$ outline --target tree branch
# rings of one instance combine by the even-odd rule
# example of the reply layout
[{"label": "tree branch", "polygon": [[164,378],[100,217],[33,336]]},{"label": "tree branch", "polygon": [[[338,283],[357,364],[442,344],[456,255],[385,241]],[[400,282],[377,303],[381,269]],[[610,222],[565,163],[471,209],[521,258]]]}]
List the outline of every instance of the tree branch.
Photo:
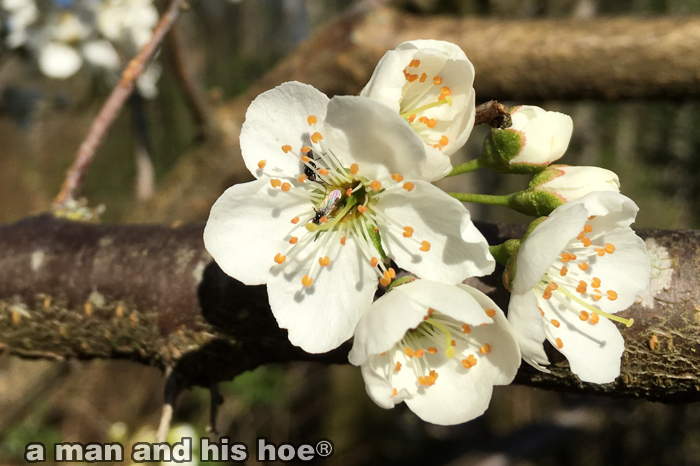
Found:
[{"label": "tree branch", "polygon": [[[0,345],[16,355],[41,357],[45,354],[67,358],[126,358],[153,366],[173,367],[185,386],[196,384],[207,388],[263,364],[300,360],[327,363],[347,363],[348,343],[327,354],[311,355],[291,345],[269,310],[265,286],[248,287],[225,275],[202,247],[202,225],[187,225],[182,227],[97,225],[59,220],[47,215],[0,227]],[[618,396],[641,397],[668,402],[700,400],[700,255],[689,253],[700,249],[700,231],[642,230],[638,232],[647,241],[654,268],[651,291],[641,303],[620,314],[636,319],[633,327],[621,330],[626,342],[622,374],[614,383],[603,385],[580,383],[558,352],[552,352],[552,374],[542,374],[523,365],[516,381],[544,388]],[[508,293],[501,287],[499,270],[492,276],[469,281],[507,308]],[[480,228],[491,244],[522,235],[525,226],[481,224]]]},{"label": "tree branch", "polygon": [[82,188],[86,174],[98,148],[106,136],[111,126],[135,88],[135,81],[142,73],[156,52],[166,34],[179,16],[185,0],[173,0],[154,30],[150,40],[129,63],[123,72],[120,81],[112,92],[94,121],[86,137],[79,148],[78,153],[73,163],[67,172],[65,180],[59,193],[54,201],[54,209],[64,209],[70,201],[74,200],[76,195]]}]

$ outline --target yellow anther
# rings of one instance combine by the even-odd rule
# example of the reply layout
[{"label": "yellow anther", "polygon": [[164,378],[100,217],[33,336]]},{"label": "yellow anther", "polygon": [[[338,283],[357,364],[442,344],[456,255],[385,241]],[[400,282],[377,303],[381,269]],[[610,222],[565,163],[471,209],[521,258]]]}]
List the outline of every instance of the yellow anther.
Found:
[{"label": "yellow anther", "polygon": [[353,163],[350,168],[350,173],[353,175],[357,174],[359,169],[359,165],[357,163]]},{"label": "yellow anther", "polygon": [[559,328],[560,326],[560,322],[557,320],[553,319],[552,318],[551,323],[555,328]]},{"label": "yellow anther", "polygon": [[292,244],[296,244],[298,241],[298,237],[293,236],[289,239],[289,243]]},{"label": "yellow anther", "polygon": [[489,308],[490,309],[486,309],[485,312],[486,313],[488,317],[492,318],[496,315],[496,311],[495,309]]},{"label": "yellow anther", "polygon": [[397,173],[394,173],[391,178],[395,181],[397,182],[401,182],[404,179],[403,176]]},{"label": "yellow anther", "polygon": [[274,256],[274,260],[277,264],[281,264],[285,262],[286,258],[287,257],[281,254],[282,253],[277,253],[275,257]]},{"label": "yellow anther", "polygon": [[398,373],[401,369],[402,365],[401,362],[398,361],[397,360],[394,371]]},{"label": "yellow anther", "polygon": [[614,245],[610,243],[606,243],[604,249],[606,253],[611,254],[615,251],[615,247]]},{"label": "yellow anther", "polygon": [[264,160],[260,160],[257,165],[258,165],[259,169],[264,169],[266,165],[266,160],[262,159]]},{"label": "yellow anther", "polygon": [[416,59],[412,59],[408,66],[411,67],[417,68],[420,64],[420,60]]},{"label": "yellow anther", "polygon": [[302,285],[308,288],[309,287],[312,285],[313,281],[313,279],[307,275],[304,275],[304,276],[301,281]]},{"label": "yellow anther", "polygon": [[346,237],[344,236],[342,238],[341,236],[340,242],[342,246],[343,244],[343,247],[346,243]]},{"label": "yellow anther", "polygon": [[299,183],[303,183],[306,179],[307,178],[305,174],[301,174],[297,179],[297,180]]},{"label": "yellow anther", "polygon": [[298,216],[291,219],[291,223],[293,224],[297,224],[299,222],[299,218]]},{"label": "yellow anther", "polygon": [[378,258],[374,257],[372,257],[370,261],[370,263],[372,267],[376,267],[378,264]]},{"label": "yellow anther", "polygon": [[561,349],[562,347],[563,349],[563,343],[561,339],[562,338],[556,338],[555,341],[557,348]]},{"label": "yellow anther", "polygon": [[591,282],[591,286],[594,288],[598,288],[601,286],[601,282],[600,278],[594,277]]},{"label": "yellow anther", "polygon": [[414,230],[412,227],[408,226],[407,225],[404,229],[403,236],[407,238],[410,238],[413,234]]},{"label": "yellow anther", "polygon": [[360,213],[364,213],[368,210],[366,206],[362,205],[359,205],[357,208],[358,212]]},{"label": "yellow anther", "polygon": [[392,398],[398,395],[398,392],[396,388],[393,388],[392,391],[392,395],[389,397]]},{"label": "yellow anther", "polygon": [[433,78],[433,84],[436,85],[441,85],[443,81],[441,77],[437,76]]},{"label": "yellow anther", "polygon": [[329,265],[330,264],[330,260],[328,256],[324,256],[324,257],[319,258],[319,264],[323,267],[325,267]]},{"label": "yellow anther", "polygon": [[480,353],[484,355],[488,354],[491,350],[490,344],[486,343],[481,347],[479,349]]},{"label": "yellow anther", "polygon": [[614,291],[612,290],[608,290],[607,292],[607,296],[609,300],[613,301],[617,299],[618,298],[618,294]]},{"label": "yellow anther", "polygon": [[280,148],[282,148],[283,152],[287,153],[291,151],[292,149],[293,148],[289,145],[284,145]]},{"label": "yellow anther", "polygon": [[411,347],[405,346],[403,352],[404,350],[404,354],[409,358],[411,358],[414,356],[414,352]]},{"label": "yellow anther", "polygon": [[311,159],[308,156],[304,155],[302,157],[301,155],[301,160],[306,163],[309,163]]},{"label": "yellow anther", "polygon": [[320,168],[318,171],[319,174],[323,176],[327,176],[329,174],[329,170],[328,170],[324,168]]},{"label": "yellow anther", "polygon": [[589,265],[588,263],[579,263],[578,266],[580,270],[585,271],[588,269]]},{"label": "yellow anther", "polygon": [[423,72],[419,80],[420,83],[425,83],[425,82],[427,79],[427,74]]},{"label": "yellow anther", "polygon": [[271,179],[270,182],[271,186],[274,188],[280,187],[282,183],[281,180],[277,179]]},{"label": "yellow anther", "polygon": [[583,310],[581,312],[580,310],[579,319],[582,321],[586,321],[589,319],[590,315],[587,311]]},{"label": "yellow anther", "polygon": [[431,244],[427,241],[422,241],[419,250],[423,251],[424,252],[428,252],[430,249],[431,248]]},{"label": "yellow anther", "polygon": [[291,184],[287,182],[284,182],[281,187],[282,191],[289,192],[291,188]]},{"label": "yellow anther", "polygon": [[428,349],[427,347],[427,352],[432,355],[437,354],[438,351],[436,347],[429,347]]},{"label": "yellow anther", "polygon": [[313,115],[309,115],[307,119],[308,124],[311,125],[316,124],[318,121],[317,117]]},{"label": "yellow anther", "polygon": [[303,146],[300,150],[300,152],[305,154],[310,152],[311,151],[311,147],[307,146]]},{"label": "yellow anther", "polygon": [[471,331],[471,327],[467,324],[463,324],[462,327],[462,333],[465,334],[470,334],[472,330]]},{"label": "yellow anther", "polygon": [[560,275],[565,277],[568,272],[568,268],[565,266],[563,266],[560,271]]},{"label": "yellow anther", "polygon": [[[437,120],[433,118],[431,118],[427,121],[426,125],[430,128],[434,128],[437,124]],[[441,138],[440,142],[440,144],[442,140]]]},{"label": "yellow anther", "polygon": [[415,186],[414,183],[408,182],[407,182],[403,184],[403,189],[404,189],[409,192],[413,190]]},{"label": "yellow anther", "polygon": [[443,146],[446,146],[449,142],[449,140],[446,135],[442,135],[439,141],[439,144]]},{"label": "yellow anther", "polygon": [[320,132],[316,132],[312,134],[310,138],[312,142],[317,143],[324,138],[323,137]]},{"label": "yellow anther", "polygon": [[370,181],[369,187],[376,192],[380,191],[382,186],[381,182],[375,180],[371,182]]},{"label": "yellow anther", "polygon": [[585,233],[589,233],[593,231],[593,226],[589,224],[586,224],[584,227],[584,231]]}]

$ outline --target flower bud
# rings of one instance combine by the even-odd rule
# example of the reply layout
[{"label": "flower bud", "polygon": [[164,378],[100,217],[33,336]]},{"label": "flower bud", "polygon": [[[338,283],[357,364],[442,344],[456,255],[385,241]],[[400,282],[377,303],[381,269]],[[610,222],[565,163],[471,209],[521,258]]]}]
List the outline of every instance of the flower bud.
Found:
[{"label": "flower bud", "polygon": [[512,127],[505,129],[493,129],[491,135],[484,141],[484,152],[482,156],[483,163],[498,172],[505,173],[535,173],[540,171],[551,163],[559,159],[565,153],[572,135],[573,123],[569,116],[558,112],[549,112],[535,106],[520,106],[511,111]]},{"label": "flower bud", "polygon": [[527,189],[513,195],[510,199],[509,206],[518,211],[527,215],[538,216],[548,215],[559,206],[579,198],[591,192],[598,191],[610,191],[619,192],[619,180],[616,174],[612,171],[597,167],[584,167],[561,165],[553,165],[534,176]]}]

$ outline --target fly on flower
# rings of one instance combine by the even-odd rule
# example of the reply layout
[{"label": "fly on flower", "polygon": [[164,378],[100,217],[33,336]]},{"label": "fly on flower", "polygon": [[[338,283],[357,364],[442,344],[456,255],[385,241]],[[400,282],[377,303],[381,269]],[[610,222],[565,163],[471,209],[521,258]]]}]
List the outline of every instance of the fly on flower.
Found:
[{"label": "fly on flower", "polygon": [[428,279],[454,284],[472,276],[490,273],[494,264],[482,235],[474,227],[464,206],[425,180],[425,152],[422,141],[396,112],[375,100],[351,95],[329,99],[313,87],[292,81],[260,95],[249,107],[241,133],[241,151],[247,167],[258,180],[229,188],[213,206],[204,234],[206,248],[226,273],[248,285],[267,283],[270,305],[279,325],[289,331],[289,341],[309,352],[329,351],[351,337],[359,318],[372,301],[380,279],[384,284],[396,275],[387,258],[403,268]]},{"label": "fly on flower", "polygon": [[324,198],[319,205],[319,207],[314,209],[315,211],[315,215],[311,222],[318,225],[325,219],[323,223],[327,222],[327,219],[339,204],[342,197],[342,193],[341,190],[336,188],[331,190]]}]

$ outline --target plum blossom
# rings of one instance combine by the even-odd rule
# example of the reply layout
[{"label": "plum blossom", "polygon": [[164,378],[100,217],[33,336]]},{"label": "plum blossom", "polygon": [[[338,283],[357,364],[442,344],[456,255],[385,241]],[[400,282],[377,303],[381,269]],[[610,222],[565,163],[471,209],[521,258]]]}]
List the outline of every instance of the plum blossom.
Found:
[{"label": "plum blossom", "polygon": [[594,192],[559,207],[547,218],[534,228],[524,241],[510,266],[512,274],[512,290],[508,316],[525,361],[544,372],[549,362],[542,345],[545,339],[567,357],[572,371],[583,381],[597,383],[612,382],[620,373],[620,362],[624,347],[624,341],[613,320],[630,326],[633,319],[624,319],[613,314],[629,307],[634,301],[636,294],[647,287],[650,274],[650,262],[644,241],[635,234],[629,226],[634,221],[638,208],[630,199],[616,192]]},{"label": "plum blossom", "polygon": [[571,117],[562,113],[547,111],[539,107],[522,105],[514,108],[511,112],[512,126],[505,129],[493,129],[491,135],[485,140],[482,158],[484,165],[503,173],[533,173],[541,171],[550,164],[563,156],[567,149],[573,132],[573,123]]},{"label": "plum blossom", "polygon": [[426,144],[427,164],[424,171],[430,182],[444,177],[451,169],[449,156],[464,145],[474,127],[475,113],[474,68],[462,50],[456,45],[448,42],[433,40],[415,40],[402,43],[394,50],[387,52],[379,62],[370,80],[360,94],[382,102],[401,115]]},{"label": "plum blossom", "polygon": [[597,167],[558,165],[551,165],[535,175],[529,184],[528,188],[511,196],[509,206],[527,215],[538,216],[548,215],[556,208],[565,203],[570,202],[594,191],[608,191],[619,192],[620,186],[618,176],[612,171]]},{"label": "plum blossom", "polygon": [[328,97],[310,86],[292,81],[258,96],[248,109],[240,140],[245,164],[257,180],[229,188],[213,205],[204,233],[205,246],[225,273],[249,285],[267,284],[270,305],[280,327],[288,329],[290,342],[311,353],[330,351],[352,336],[359,318],[372,301],[380,279],[385,285],[396,275],[388,257],[400,267],[431,280],[455,284],[470,276],[488,274],[495,265],[482,235],[476,229],[463,205],[429,183],[421,171],[426,157],[422,142],[397,113],[372,99],[356,96]]},{"label": "plum blossom", "polygon": [[492,300],[478,290],[463,284],[451,285],[423,280],[418,280],[396,287],[373,303],[358,325],[349,359],[352,364],[360,366],[369,396],[382,408],[389,409],[403,401],[423,420],[437,424],[450,425],[465,422],[479,416],[487,409],[494,385],[506,385],[512,381],[520,364],[520,353],[509,324],[503,313]]}]

